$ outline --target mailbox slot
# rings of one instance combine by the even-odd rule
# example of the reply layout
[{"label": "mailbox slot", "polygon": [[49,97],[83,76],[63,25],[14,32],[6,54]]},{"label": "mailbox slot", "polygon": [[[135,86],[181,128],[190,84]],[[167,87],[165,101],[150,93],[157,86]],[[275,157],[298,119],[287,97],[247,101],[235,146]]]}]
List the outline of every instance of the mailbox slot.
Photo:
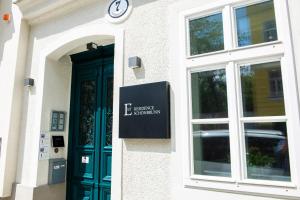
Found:
[{"label": "mailbox slot", "polygon": [[63,183],[65,182],[66,170],[66,160],[62,158],[58,158],[60,159],[50,159],[49,162],[49,166],[48,183],[49,185],[54,184]]}]

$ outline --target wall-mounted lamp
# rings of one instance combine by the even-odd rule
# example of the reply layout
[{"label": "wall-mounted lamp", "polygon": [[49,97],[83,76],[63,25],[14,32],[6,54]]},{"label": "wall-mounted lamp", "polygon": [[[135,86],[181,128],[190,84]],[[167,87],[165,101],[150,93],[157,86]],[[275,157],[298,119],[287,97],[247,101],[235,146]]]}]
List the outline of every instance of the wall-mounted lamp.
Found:
[{"label": "wall-mounted lamp", "polygon": [[141,66],[141,58],[137,56],[133,57],[129,57],[128,62],[128,66],[133,69],[138,68],[142,67]]},{"label": "wall-mounted lamp", "polygon": [[95,43],[91,42],[86,44],[88,45],[86,46],[88,50],[96,50],[98,47],[99,46]]},{"label": "wall-mounted lamp", "polygon": [[34,79],[30,78],[25,78],[24,81],[24,86],[27,87],[33,87],[34,85]]},{"label": "wall-mounted lamp", "polygon": [[11,18],[11,17],[10,13],[4,13],[2,17],[2,20],[6,22],[9,22]]}]

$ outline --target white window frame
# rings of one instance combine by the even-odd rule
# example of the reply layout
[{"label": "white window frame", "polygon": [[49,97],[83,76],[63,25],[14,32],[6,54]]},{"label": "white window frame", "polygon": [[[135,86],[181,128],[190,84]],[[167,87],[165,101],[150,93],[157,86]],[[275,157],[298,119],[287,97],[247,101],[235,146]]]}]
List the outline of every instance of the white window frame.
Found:
[{"label": "white window frame", "polygon": [[[179,30],[181,63],[179,80],[182,84],[179,88],[181,95],[179,101],[181,105],[188,105],[179,107],[177,112],[181,114],[182,123],[178,126],[182,134],[183,146],[183,181],[185,187],[189,187],[223,191],[229,191],[237,193],[250,193],[261,194],[265,196],[286,198],[293,197],[300,197],[300,158],[300,148],[296,147],[300,145],[300,134],[296,134],[300,129],[299,107],[294,59],[291,36],[290,34],[288,4],[287,0],[274,0],[274,6],[278,40],[264,43],[240,47],[238,45],[236,37],[234,9],[238,7],[242,7],[267,1],[268,0],[221,0],[205,6],[185,11],[180,14],[180,25]],[[241,156],[245,151],[245,147],[242,135],[242,124],[240,116],[232,106],[238,107],[238,112],[241,112],[241,97],[236,96],[241,92],[234,89],[239,87],[238,65],[244,64],[270,62],[280,59],[285,105],[285,115],[287,119],[273,117],[269,119],[265,117],[252,118],[251,122],[257,120],[261,121],[287,120],[291,178],[291,182],[245,179],[245,169],[241,162]],[[220,66],[224,66],[226,70],[227,84],[228,115],[230,135],[231,169],[232,178],[196,175],[192,175],[193,165],[192,161],[193,151],[192,142],[190,80],[190,73],[198,70],[213,69]],[[188,20],[192,17],[213,14],[222,9],[224,37],[224,50],[220,51],[191,56],[189,55],[190,48],[189,43]],[[211,123],[216,122],[220,123],[223,119],[211,119]]]},{"label": "white window frame", "polygon": [[[198,119],[193,119],[192,114],[192,112],[189,112],[189,118],[190,124],[189,137],[192,138],[193,126],[195,124],[228,124],[229,128],[229,134],[233,133],[233,131],[231,131],[229,115],[229,108],[228,111],[228,117],[226,118],[220,118]],[[227,76],[228,72],[228,68],[224,62],[223,66],[222,64],[209,66],[205,67],[195,68],[190,69],[188,75],[188,83],[191,83],[191,75],[192,73],[201,72],[212,71],[214,70],[225,69],[226,75],[227,100],[228,108],[230,103],[229,100],[229,96],[231,96],[231,91],[228,86],[228,80]],[[234,178],[232,177],[227,177],[200,175],[191,173],[194,171],[194,159],[190,159],[191,164],[190,167],[191,175],[190,177],[194,179],[199,179],[214,180],[223,181],[234,182]],[[191,84],[188,84],[188,91],[189,95],[188,96],[188,100],[189,110],[192,111],[192,99]],[[190,139],[190,157],[193,157],[194,153],[193,152],[193,141],[194,140]],[[231,175],[234,170],[234,165],[231,165]],[[232,159],[233,155],[233,153],[231,150],[230,152],[230,156]],[[229,139],[230,139],[234,138],[230,135]],[[230,145],[230,149],[232,148]],[[232,144],[232,142],[229,143]]]}]

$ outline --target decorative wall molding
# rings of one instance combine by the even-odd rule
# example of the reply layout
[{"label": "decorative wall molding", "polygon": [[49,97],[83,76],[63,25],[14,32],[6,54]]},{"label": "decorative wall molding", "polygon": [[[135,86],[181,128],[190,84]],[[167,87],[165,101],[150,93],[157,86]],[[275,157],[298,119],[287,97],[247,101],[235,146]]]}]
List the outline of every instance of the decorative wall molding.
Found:
[{"label": "decorative wall molding", "polygon": [[19,7],[22,12],[23,16],[24,19],[28,21],[29,24],[36,24],[41,23],[50,19],[81,8],[93,2],[96,2],[96,0],[84,0],[86,1],[78,0],[50,0],[52,1],[46,0],[14,0],[13,3],[15,3]]}]

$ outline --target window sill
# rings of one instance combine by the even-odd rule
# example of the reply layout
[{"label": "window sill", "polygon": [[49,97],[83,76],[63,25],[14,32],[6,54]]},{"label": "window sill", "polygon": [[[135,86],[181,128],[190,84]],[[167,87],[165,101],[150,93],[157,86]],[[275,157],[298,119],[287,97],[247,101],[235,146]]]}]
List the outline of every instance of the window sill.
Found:
[{"label": "window sill", "polygon": [[250,49],[261,47],[267,46],[271,46],[273,45],[274,47],[282,44],[282,41],[278,40],[276,41],[268,42],[264,43],[256,44],[240,47],[236,47],[231,49],[227,49],[211,52],[201,54],[193,55],[188,55],[187,54],[186,59],[192,59],[199,58],[207,56],[220,54],[225,53],[229,53],[241,50],[245,50]]},{"label": "window sill", "polygon": [[282,44],[282,41],[278,40],[269,42],[262,43],[249,45],[238,47],[238,46],[232,49],[232,51],[235,51],[244,49],[248,49],[260,47],[264,46],[275,45]]},{"label": "window sill", "polygon": [[220,51],[215,51],[206,53],[193,55],[189,55],[185,58],[190,59],[191,59],[195,58],[208,56],[211,55],[220,54],[228,52],[228,50],[218,50]]},{"label": "window sill", "polygon": [[[194,176],[190,178],[184,179],[184,187],[186,188],[201,189],[206,190],[223,192],[230,193],[257,195],[268,197],[282,198],[286,199],[295,198],[300,198],[300,191],[298,190],[296,185],[290,182],[285,183],[285,182],[274,181],[252,180],[245,180],[241,182],[235,181],[233,179],[229,178],[215,177],[215,179],[212,178],[208,179],[196,179]],[[227,181],[224,180],[227,179]]]}]

